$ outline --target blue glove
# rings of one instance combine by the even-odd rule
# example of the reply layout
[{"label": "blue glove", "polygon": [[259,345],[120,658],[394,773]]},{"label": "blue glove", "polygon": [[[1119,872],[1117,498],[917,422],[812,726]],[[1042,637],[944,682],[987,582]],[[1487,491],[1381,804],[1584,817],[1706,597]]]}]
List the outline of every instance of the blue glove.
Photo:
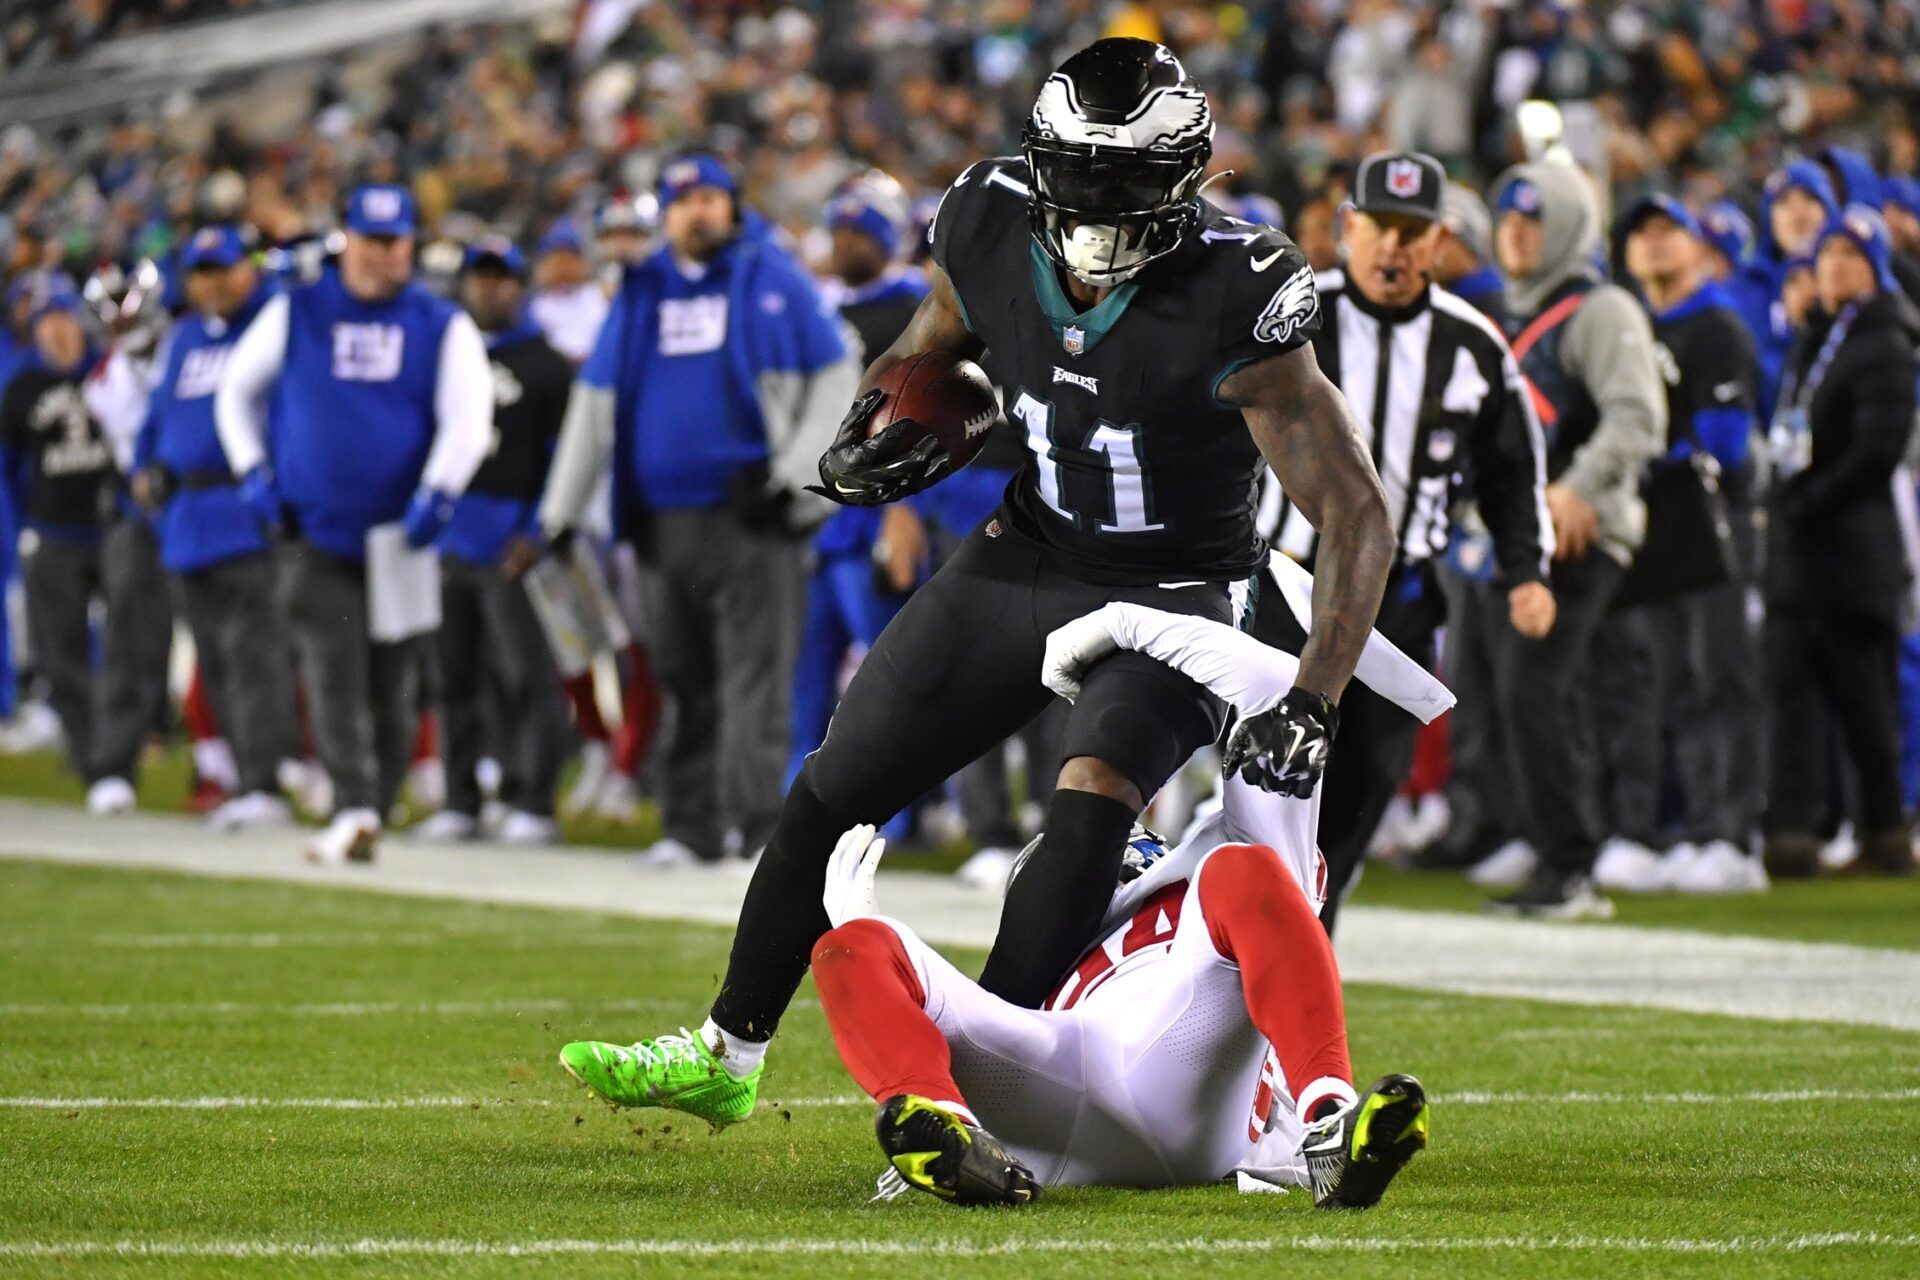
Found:
[{"label": "blue glove", "polygon": [[405,539],[408,545],[417,550],[426,548],[433,543],[451,520],[454,512],[454,497],[443,491],[423,489],[416,493],[410,503],[402,522]]},{"label": "blue glove", "polygon": [[242,503],[268,533],[277,533],[281,529],[284,515],[282,502],[270,466],[262,462],[248,471],[239,484],[238,493]]}]

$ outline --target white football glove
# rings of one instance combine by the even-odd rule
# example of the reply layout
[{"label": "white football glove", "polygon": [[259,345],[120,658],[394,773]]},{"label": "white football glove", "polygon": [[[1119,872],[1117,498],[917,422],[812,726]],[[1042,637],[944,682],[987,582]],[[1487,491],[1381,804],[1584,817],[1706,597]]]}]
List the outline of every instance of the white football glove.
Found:
[{"label": "white football glove", "polygon": [[875,875],[887,841],[877,837],[877,828],[867,823],[850,828],[839,840],[828,861],[823,904],[832,925],[837,927],[855,919],[874,917],[880,915],[875,892]]},{"label": "white football glove", "polygon": [[1072,703],[1081,692],[1081,678],[1097,662],[1118,650],[1119,646],[1111,632],[1102,611],[1096,610],[1059,627],[1049,634],[1046,642],[1042,674],[1043,683],[1057,694]]}]

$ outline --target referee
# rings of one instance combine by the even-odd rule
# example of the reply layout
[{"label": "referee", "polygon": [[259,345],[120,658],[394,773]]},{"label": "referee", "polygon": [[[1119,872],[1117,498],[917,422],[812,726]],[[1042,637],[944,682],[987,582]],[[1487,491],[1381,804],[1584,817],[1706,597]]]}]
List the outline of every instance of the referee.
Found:
[{"label": "referee", "polygon": [[[1318,276],[1324,324],[1313,339],[1319,363],[1339,385],[1369,437],[1397,536],[1397,558],[1375,626],[1406,652],[1431,667],[1435,632],[1446,612],[1434,569],[1452,540],[1451,511],[1466,496],[1475,498],[1493,544],[1484,570],[1506,589],[1511,623],[1523,636],[1541,637],[1554,625],[1555,601],[1546,581],[1552,543],[1544,501],[1544,443],[1516,363],[1500,331],[1476,307],[1431,282],[1436,260],[1447,231],[1441,220],[1445,173],[1438,161],[1418,153],[1392,152],[1367,156],[1356,173],[1355,203],[1341,211],[1339,230],[1344,268]],[[1329,927],[1389,801],[1410,769],[1418,722],[1371,692],[1355,687],[1345,698],[1321,802],[1320,843],[1330,874],[1324,920]],[[1318,537],[1304,513],[1281,499],[1276,545],[1310,565]],[[1255,631],[1276,644],[1299,643],[1287,609],[1271,606],[1259,610]]]}]

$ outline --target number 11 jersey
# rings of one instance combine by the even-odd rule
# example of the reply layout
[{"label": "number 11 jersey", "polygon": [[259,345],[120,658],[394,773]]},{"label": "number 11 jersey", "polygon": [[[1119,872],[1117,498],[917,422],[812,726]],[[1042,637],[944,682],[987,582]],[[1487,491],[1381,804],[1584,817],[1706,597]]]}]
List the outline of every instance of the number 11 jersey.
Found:
[{"label": "number 11 jersey", "polygon": [[1176,248],[1083,312],[1068,295],[1058,270],[1031,235],[1027,210],[1028,168],[1021,158],[1001,158],[975,163],[947,191],[929,233],[934,260],[951,278],[968,329],[986,345],[985,367],[1003,391],[1008,420],[1027,445],[1027,461],[1007,490],[1011,525],[1089,583],[1239,580],[1259,570],[1266,551],[1254,524],[1262,460],[1239,410],[1217,398],[1220,384],[1237,369],[1304,345],[1321,322],[1313,274],[1297,247],[1279,231],[1228,217],[1204,202],[1199,226]]}]

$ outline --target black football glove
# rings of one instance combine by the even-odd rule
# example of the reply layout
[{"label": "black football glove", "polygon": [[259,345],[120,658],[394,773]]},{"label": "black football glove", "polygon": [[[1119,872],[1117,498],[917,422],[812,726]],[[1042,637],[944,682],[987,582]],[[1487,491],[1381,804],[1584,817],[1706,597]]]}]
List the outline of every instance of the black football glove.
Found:
[{"label": "black football glove", "polygon": [[843,505],[878,507],[921,491],[953,471],[953,459],[931,435],[908,447],[903,445],[904,439],[921,428],[910,419],[897,419],[873,438],[867,438],[867,423],[886,395],[873,388],[853,402],[832,444],[821,456],[818,469],[823,484],[806,488]]},{"label": "black football glove", "polygon": [[1231,735],[1223,753],[1222,768],[1227,777],[1237,773],[1244,782],[1278,794],[1302,799],[1310,797],[1324,772],[1339,722],[1338,708],[1324,696],[1296,687],[1287,693],[1281,703],[1267,711],[1241,721]]}]

